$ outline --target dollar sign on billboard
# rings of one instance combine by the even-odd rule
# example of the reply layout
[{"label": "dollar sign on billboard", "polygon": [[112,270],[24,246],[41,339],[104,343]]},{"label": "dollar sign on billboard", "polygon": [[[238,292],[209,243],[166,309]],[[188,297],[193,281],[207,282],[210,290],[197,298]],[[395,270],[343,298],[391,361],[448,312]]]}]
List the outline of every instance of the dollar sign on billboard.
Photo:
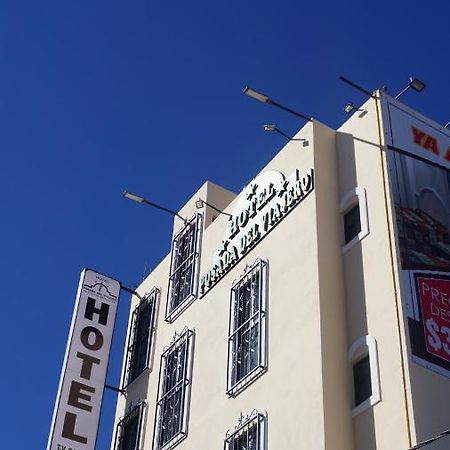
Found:
[{"label": "dollar sign on billboard", "polygon": [[430,346],[436,351],[441,349],[442,347],[442,343],[437,333],[435,333],[439,331],[439,327],[435,321],[431,318],[430,318],[426,320],[426,326],[427,330],[430,334],[427,338],[427,340]]}]

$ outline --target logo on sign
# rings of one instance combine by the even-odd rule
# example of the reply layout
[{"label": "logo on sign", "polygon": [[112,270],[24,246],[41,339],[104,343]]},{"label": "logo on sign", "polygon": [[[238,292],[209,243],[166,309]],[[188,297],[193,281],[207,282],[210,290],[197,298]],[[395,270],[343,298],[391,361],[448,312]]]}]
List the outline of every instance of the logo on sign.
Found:
[{"label": "logo on sign", "polygon": [[213,257],[213,267],[201,278],[200,287],[200,294],[203,295],[215,284],[247,253],[314,189],[314,172],[312,168],[302,175],[298,169],[288,177],[277,171],[264,172],[253,180],[243,191],[236,204],[227,225],[225,236]]}]

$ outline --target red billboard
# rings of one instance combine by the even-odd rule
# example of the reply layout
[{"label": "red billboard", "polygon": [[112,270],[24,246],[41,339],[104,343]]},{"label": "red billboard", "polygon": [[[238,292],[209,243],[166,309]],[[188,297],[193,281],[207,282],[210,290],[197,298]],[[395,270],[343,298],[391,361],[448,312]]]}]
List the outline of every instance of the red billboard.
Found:
[{"label": "red billboard", "polygon": [[402,301],[406,315],[411,355],[414,362],[450,378],[450,131],[420,115],[394,99],[382,94],[383,121],[388,151],[388,165],[391,194],[395,209],[397,247],[399,251]]}]

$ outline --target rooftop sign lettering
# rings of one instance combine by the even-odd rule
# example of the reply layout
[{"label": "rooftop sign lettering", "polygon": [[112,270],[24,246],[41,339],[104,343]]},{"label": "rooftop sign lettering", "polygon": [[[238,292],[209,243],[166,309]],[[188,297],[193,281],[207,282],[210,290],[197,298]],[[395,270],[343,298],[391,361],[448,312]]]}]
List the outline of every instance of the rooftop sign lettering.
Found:
[{"label": "rooftop sign lettering", "polygon": [[283,219],[296,206],[314,189],[314,173],[312,168],[306,173],[302,175],[298,169],[287,178],[282,173],[275,171],[267,171],[255,178],[243,191],[235,206],[226,228],[225,236],[213,257],[213,266],[207,273],[202,276],[200,284],[200,295],[203,295],[214,285],[252,248]]}]

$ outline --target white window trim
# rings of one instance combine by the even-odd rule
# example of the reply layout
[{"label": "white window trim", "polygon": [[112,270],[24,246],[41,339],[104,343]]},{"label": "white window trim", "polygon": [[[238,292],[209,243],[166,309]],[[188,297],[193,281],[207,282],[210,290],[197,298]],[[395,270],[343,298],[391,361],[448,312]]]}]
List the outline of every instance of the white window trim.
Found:
[{"label": "white window trim", "polygon": [[[268,283],[268,261],[263,259],[258,258],[251,266],[246,266],[243,274],[239,279],[234,281],[231,291],[230,300],[230,312],[229,321],[228,344],[227,377],[227,394],[232,397],[237,395],[267,370],[267,351],[268,347],[267,324]],[[234,312],[234,287],[238,284],[246,277],[248,273],[255,269],[255,268],[260,265],[261,293],[260,307],[261,313],[260,334],[259,338],[261,359],[259,365],[244,376],[242,379],[235,383],[232,382],[232,363],[230,343],[230,336],[235,331],[232,327],[232,320]]]},{"label": "white window trim", "polygon": [[353,418],[381,401],[381,393],[379,369],[377,343],[375,339],[370,334],[359,338],[352,344],[348,351],[348,360],[351,366],[352,372],[352,391],[353,393],[352,404],[354,404],[354,392],[353,369],[353,365],[356,363],[368,354],[369,356],[370,372],[372,391],[372,395],[367,399],[358,405],[352,408],[352,416]]},{"label": "white window trim", "polygon": [[[342,230],[343,242],[342,253],[345,253],[358,242],[360,241],[369,234],[368,212],[367,205],[366,189],[361,187],[357,187],[346,193],[340,203],[340,211],[342,218]],[[345,237],[343,216],[354,206],[359,203],[360,222],[361,230],[352,240],[345,244]]]},{"label": "white window trim", "polygon": [[[166,450],[171,449],[187,438],[189,429],[190,401],[192,380],[194,343],[195,339],[195,330],[186,327],[180,334],[175,333],[174,339],[170,345],[164,349],[161,358],[160,371],[157,392],[156,410],[155,415],[153,447],[154,450]],[[161,400],[164,386],[163,387],[162,378],[165,372],[165,365],[163,361],[165,357],[177,344],[181,340],[186,341],[187,347],[186,374],[184,399],[182,407],[182,428],[180,432],[172,437],[168,442],[161,446],[158,445],[160,430],[159,426],[161,413],[159,404]]]},{"label": "white window trim", "polygon": [[[156,328],[156,321],[161,291],[159,287],[154,287],[150,292],[141,297],[139,302],[135,307],[132,313],[131,312],[133,320],[130,326],[126,350],[126,363],[124,366],[124,372],[122,378],[122,389],[126,389],[137,380],[141,378],[141,375],[147,371],[152,369],[152,365],[155,342],[154,336]],[[141,306],[142,302],[149,301],[149,299],[153,301],[152,308],[152,315],[150,325],[149,335],[147,345],[147,358],[145,367],[134,379],[130,381],[130,375],[132,359],[132,352],[130,352],[130,347],[135,345],[136,333],[135,324],[136,326],[136,319],[135,314],[139,307]]]},{"label": "white window trim", "polygon": [[[171,323],[198,297],[200,261],[203,223],[203,215],[200,213],[195,213],[187,223],[174,237],[172,241],[171,256],[169,279],[166,305],[165,320],[170,323]],[[172,277],[174,273],[173,263],[174,265],[174,248],[175,242],[184,231],[186,226],[193,224],[196,228],[196,236],[194,254],[195,259],[194,264],[193,282],[191,294],[187,297],[173,309],[171,309],[172,293]]]}]

